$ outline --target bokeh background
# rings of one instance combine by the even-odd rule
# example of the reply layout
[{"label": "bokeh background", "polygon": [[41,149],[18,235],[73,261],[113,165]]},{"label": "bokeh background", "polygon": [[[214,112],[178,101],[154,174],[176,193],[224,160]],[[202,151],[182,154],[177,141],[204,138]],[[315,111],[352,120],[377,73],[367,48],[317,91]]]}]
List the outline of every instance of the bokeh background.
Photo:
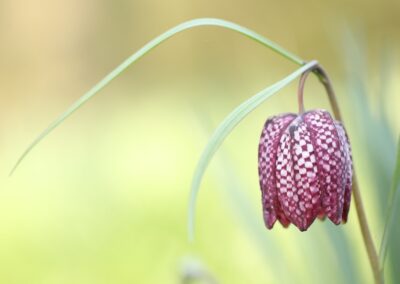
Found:
[{"label": "bokeh background", "polygon": [[[400,1],[389,0],[313,1],[248,1],[118,0],[112,1],[0,0],[0,283],[189,283],[192,276],[202,278],[195,283],[373,283],[353,205],[347,225],[337,227],[328,222],[316,221],[307,233],[300,233],[294,226],[283,230],[278,223],[271,232],[263,228],[257,170],[257,148],[260,132],[266,118],[277,113],[297,110],[294,83],[266,102],[236,128],[213,161],[205,177],[198,201],[196,242],[189,245],[186,232],[187,207],[191,177],[200,154],[214,128],[240,102],[295,70],[297,66],[237,33],[214,27],[202,27],[182,33],[160,46],[129,69],[63,124],[36,148],[10,179],[8,173],[16,159],[33,138],[69,105],[123,60],[161,32],[183,21],[199,17],[216,17],[232,21],[252,29],[308,60],[317,59],[331,74],[353,146],[354,161],[374,239],[380,245],[390,180],[394,164],[395,141],[400,129],[399,99],[400,47]],[[305,103],[307,108],[330,108],[325,93],[314,77],[306,84]],[[400,245],[396,239],[400,234],[399,228],[396,237],[391,243],[385,273],[388,283],[399,283]]]}]

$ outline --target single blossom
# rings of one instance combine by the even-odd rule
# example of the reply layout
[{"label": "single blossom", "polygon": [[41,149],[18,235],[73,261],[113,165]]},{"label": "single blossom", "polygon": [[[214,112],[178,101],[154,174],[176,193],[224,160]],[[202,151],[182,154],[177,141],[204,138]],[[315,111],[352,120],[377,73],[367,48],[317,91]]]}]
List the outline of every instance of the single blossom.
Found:
[{"label": "single blossom", "polygon": [[333,223],[338,224],[347,220],[351,198],[352,178],[352,161],[349,141],[344,128],[340,122],[334,120],[326,110],[312,110],[298,115],[289,113],[272,117],[267,120],[262,131],[259,145],[258,162],[260,184],[262,195],[263,214],[266,227],[271,230],[277,219],[286,228],[291,222],[302,231],[306,231],[317,217],[322,219],[328,217]]}]

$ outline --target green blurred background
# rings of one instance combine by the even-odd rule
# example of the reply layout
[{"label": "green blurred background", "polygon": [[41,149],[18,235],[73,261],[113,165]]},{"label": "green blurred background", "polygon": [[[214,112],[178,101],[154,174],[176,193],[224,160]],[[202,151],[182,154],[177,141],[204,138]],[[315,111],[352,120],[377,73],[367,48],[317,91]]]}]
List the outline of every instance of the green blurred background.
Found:
[{"label": "green blurred background", "polygon": [[[207,172],[198,201],[196,243],[188,244],[186,232],[187,204],[191,179],[197,160],[213,129],[239,103],[297,68],[294,64],[240,35],[216,27],[201,27],[181,34],[160,46],[117,79],[40,144],[24,162],[12,178],[8,178],[9,171],[21,152],[41,130],[69,105],[123,60],[161,32],[183,21],[199,17],[216,17],[232,21],[255,30],[307,60],[317,59],[331,74],[353,146],[353,155],[374,239],[378,245],[381,238],[389,180],[394,164],[395,138],[400,129],[399,94],[400,1],[390,0],[312,1],[242,1],[124,0],[108,1],[0,0],[0,283],[180,283],[190,275],[207,274],[219,283],[373,283],[353,205],[347,225],[337,227],[328,222],[316,222],[307,233],[300,233],[294,226],[283,230],[278,223],[272,231],[264,230],[257,173],[257,149],[260,132],[266,118],[276,113],[296,111],[295,83],[265,103],[240,124],[228,139]],[[317,80],[313,77],[307,84],[305,102],[307,108],[329,108],[328,100]],[[387,283],[399,283],[400,246],[396,240],[391,243],[386,270]]]}]

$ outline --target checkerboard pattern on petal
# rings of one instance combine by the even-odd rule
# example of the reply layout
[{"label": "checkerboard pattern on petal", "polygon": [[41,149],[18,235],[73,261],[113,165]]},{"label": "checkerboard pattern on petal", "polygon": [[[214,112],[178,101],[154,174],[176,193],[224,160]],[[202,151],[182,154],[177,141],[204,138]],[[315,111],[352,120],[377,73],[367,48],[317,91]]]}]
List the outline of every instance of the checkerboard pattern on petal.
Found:
[{"label": "checkerboard pattern on petal", "polygon": [[346,175],[346,157],[343,144],[340,140],[334,121],[328,112],[321,110],[315,110],[304,114],[304,119],[308,126],[316,148],[319,170],[319,174],[322,190],[323,188],[322,201],[323,212],[333,223],[338,224],[341,222],[343,210]]},{"label": "checkerboard pattern on petal", "polygon": [[286,227],[292,223],[302,231],[307,230],[317,216],[321,217],[326,216],[336,224],[346,221],[350,204],[352,172],[350,146],[345,130],[339,122],[334,121],[328,112],[323,110],[313,110],[300,115],[288,114],[277,116],[267,120],[260,138],[258,161],[263,210],[266,227],[271,229],[277,219]]},{"label": "checkerboard pattern on petal", "polygon": [[342,220],[343,222],[347,222],[348,215],[350,204],[351,199],[352,183],[352,175],[353,171],[352,166],[352,158],[350,145],[348,137],[345,130],[343,126],[340,122],[335,122],[335,125],[337,129],[340,139],[344,145],[346,157],[346,181],[344,197],[344,205],[343,209]]},{"label": "checkerboard pattern on petal", "polygon": [[259,169],[260,186],[262,195],[262,201],[265,225],[269,228],[272,228],[277,219],[285,226],[289,226],[290,222],[283,212],[277,198],[276,180],[275,169],[274,171],[277,155],[277,149],[282,132],[286,129],[289,124],[296,116],[293,114],[286,114],[274,117],[267,120],[263,129],[260,140],[259,147],[258,163]]}]

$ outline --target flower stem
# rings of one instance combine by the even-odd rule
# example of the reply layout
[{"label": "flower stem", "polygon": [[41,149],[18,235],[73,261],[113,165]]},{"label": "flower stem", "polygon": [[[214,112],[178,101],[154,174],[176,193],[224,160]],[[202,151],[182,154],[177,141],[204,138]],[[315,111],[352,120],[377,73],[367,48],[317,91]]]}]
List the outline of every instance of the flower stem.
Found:
[{"label": "flower stem", "polygon": [[[367,219],[362,200],[358,184],[357,178],[355,172],[353,175],[353,184],[352,188],[353,196],[357,214],[362,235],[368,256],[374,277],[375,284],[380,284],[384,283],[383,275],[381,269],[380,271],[378,254],[371,235]],[[328,95],[331,107],[335,117],[337,120],[342,121],[340,110],[336,98],[331,82],[327,74],[323,68],[319,65],[315,67],[314,72],[318,77],[321,82],[324,86]]]},{"label": "flower stem", "polygon": [[359,189],[357,179],[355,173],[353,176],[353,196],[356,209],[362,234],[371,266],[373,271],[375,283],[378,284],[383,284],[384,282],[382,271],[380,269],[379,264],[379,260],[376,248],[375,248],[369,228]]},{"label": "flower stem", "polygon": [[308,76],[313,70],[314,67],[313,67],[303,73],[300,78],[299,82],[298,93],[297,92],[298,101],[299,115],[303,114],[305,110],[304,107],[304,102],[303,97],[305,82]]}]

